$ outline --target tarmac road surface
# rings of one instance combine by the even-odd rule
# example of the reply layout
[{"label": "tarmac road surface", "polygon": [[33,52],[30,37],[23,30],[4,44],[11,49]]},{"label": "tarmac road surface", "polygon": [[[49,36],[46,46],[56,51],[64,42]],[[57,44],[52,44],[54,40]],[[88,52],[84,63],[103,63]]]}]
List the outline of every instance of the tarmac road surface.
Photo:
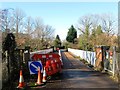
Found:
[{"label": "tarmac road surface", "polygon": [[118,84],[110,79],[108,75],[106,74],[101,73],[97,71],[92,70],[81,62],[80,60],[74,58],[70,53],[66,52],[62,52],[63,65],[63,69],[62,74],[58,76],[55,76],[51,79],[53,80],[48,81],[46,85],[45,84],[45,88],[71,88],[69,89],[74,88],[95,88],[107,90],[118,90]]}]

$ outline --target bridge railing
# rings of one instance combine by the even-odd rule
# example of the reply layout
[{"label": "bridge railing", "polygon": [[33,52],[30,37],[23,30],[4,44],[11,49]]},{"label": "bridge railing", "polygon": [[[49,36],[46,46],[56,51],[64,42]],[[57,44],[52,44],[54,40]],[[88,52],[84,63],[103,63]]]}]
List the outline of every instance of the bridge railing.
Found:
[{"label": "bridge railing", "polygon": [[75,56],[79,56],[80,58],[85,60],[90,64],[94,66],[95,66],[96,56],[95,52],[87,51],[74,49],[68,48],[68,51],[75,55]]},{"label": "bridge railing", "polygon": [[[96,53],[94,52],[81,50],[68,48],[68,51],[72,53],[73,55],[78,56],[82,59],[83,59],[89,63],[90,64],[94,66],[95,67],[97,66],[95,65],[97,60],[96,55]],[[119,66],[118,63],[119,65],[118,60],[118,56],[119,58],[118,54],[119,54],[114,48],[113,50],[113,55],[111,59],[109,59],[109,64],[108,68],[109,67],[107,70],[112,73],[113,76],[116,76],[118,74],[119,70]],[[103,60],[104,62],[105,64],[105,60]],[[111,61],[112,59],[112,62],[110,62]]]}]

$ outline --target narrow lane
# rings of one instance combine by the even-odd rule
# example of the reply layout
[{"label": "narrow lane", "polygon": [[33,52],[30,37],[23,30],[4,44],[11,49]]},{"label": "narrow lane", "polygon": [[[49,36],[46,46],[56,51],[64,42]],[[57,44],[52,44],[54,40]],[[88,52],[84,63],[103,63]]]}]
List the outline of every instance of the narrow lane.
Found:
[{"label": "narrow lane", "polygon": [[[66,52],[62,53],[62,54],[64,66],[64,69],[66,69],[66,64],[71,63],[72,68],[73,69],[77,69],[86,71],[90,71],[90,68],[86,67],[86,65],[85,65],[81,62],[80,61],[80,60],[74,58],[70,53]],[[71,67],[67,67],[69,70]]]},{"label": "narrow lane", "polygon": [[115,88],[118,88],[118,84],[113,81],[109,78],[108,77],[108,76],[99,72],[95,71],[92,70],[87,67],[83,63],[76,59],[67,52],[62,52],[62,57],[64,66],[63,67],[63,71],[61,75],[59,76],[52,77],[55,78],[49,81],[48,82],[45,87],[46,88],[109,88],[108,90],[111,88],[111,89],[112,90],[112,89],[115,90]]}]

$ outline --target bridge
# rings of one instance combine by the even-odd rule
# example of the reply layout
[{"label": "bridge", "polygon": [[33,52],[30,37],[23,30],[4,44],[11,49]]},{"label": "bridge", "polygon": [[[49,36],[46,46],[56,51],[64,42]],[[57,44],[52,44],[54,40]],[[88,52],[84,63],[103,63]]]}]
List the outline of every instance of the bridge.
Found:
[{"label": "bridge", "polygon": [[[41,89],[41,88],[49,90],[47,89],[81,89],[88,90],[92,89],[98,90],[96,89],[109,90],[118,90],[119,87],[117,82],[111,79],[109,74],[105,72],[96,71],[96,70],[92,68],[87,65],[79,58],[75,56],[74,55],[73,53],[65,51],[66,50],[62,50],[58,52],[60,54],[62,61],[63,64],[62,73],[53,75],[54,76],[49,77],[49,79],[47,79],[47,83],[41,86],[34,86],[33,83],[36,82],[37,78],[36,80],[37,75],[33,75],[23,74],[23,76],[27,85],[26,89],[35,88]],[[18,80],[16,80],[14,83],[11,84],[13,85],[6,88],[16,88],[16,87],[18,84]],[[48,53],[50,52],[53,50],[49,49],[51,50],[44,51],[37,51],[37,53],[42,54]],[[32,55],[36,53],[34,52],[29,53]],[[46,51],[50,51],[48,52]],[[25,73],[24,71],[23,73]],[[18,78],[19,80],[19,77]]]}]

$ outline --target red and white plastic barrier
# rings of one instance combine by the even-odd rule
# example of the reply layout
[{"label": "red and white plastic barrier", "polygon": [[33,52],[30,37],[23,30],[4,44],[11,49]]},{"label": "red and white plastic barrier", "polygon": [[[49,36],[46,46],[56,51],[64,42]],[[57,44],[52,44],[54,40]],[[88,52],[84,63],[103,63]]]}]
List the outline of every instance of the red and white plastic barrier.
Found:
[{"label": "red and white plastic barrier", "polygon": [[63,63],[61,54],[61,50],[58,51],[60,52],[58,52],[60,56],[61,65],[63,66]]},{"label": "red and white plastic barrier", "polygon": [[33,52],[30,52],[30,58],[35,54],[47,54],[54,51],[52,50],[54,49],[44,49],[46,50],[41,50]]},{"label": "red and white plastic barrier", "polygon": [[60,55],[59,54],[51,53],[49,54],[35,54],[31,57],[32,61],[39,61],[39,59],[42,63],[43,67],[47,68],[46,69],[46,72],[48,76],[49,76],[62,71],[62,67],[61,69],[62,63],[60,59]]}]

